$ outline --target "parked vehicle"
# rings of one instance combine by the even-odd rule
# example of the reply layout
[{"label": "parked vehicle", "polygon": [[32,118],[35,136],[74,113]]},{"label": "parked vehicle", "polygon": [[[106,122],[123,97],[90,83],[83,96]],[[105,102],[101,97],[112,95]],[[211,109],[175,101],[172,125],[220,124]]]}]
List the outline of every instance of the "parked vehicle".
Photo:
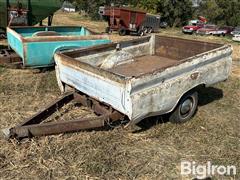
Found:
[{"label": "parked vehicle", "polygon": [[213,35],[213,33],[219,28],[215,25],[211,24],[207,24],[205,25],[201,28],[196,31],[197,34],[204,35]]},{"label": "parked vehicle", "polygon": [[234,35],[232,36],[240,34],[240,27],[235,27],[233,31],[232,30],[231,35]]},{"label": "parked vehicle", "polygon": [[[108,27],[106,28],[106,32],[108,33],[114,31],[118,31],[119,35],[123,36],[130,33],[137,33],[137,34],[142,36],[146,33],[150,33],[158,30],[161,24],[160,23],[160,17],[159,15],[155,15],[147,14],[147,13],[143,11],[135,10],[125,7],[100,7],[99,9],[99,13],[108,23]],[[162,24],[163,27],[167,24]]]},{"label": "parked vehicle", "polygon": [[212,25],[206,24],[208,25],[204,25],[204,27],[197,30],[197,34],[204,35],[210,35],[223,36],[231,34],[231,32],[232,32],[234,28],[230,26],[225,26],[219,27],[216,25]]},{"label": "parked vehicle", "polygon": [[164,21],[163,21],[161,22],[160,23],[160,28],[167,28],[168,27],[168,23]]},{"label": "parked vehicle", "polygon": [[84,27],[70,26],[54,27],[48,26],[50,27],[15,27],[7,28],[8,44],[22,59],[19,63],[24,67],[29,67],[34,68],[54,66],[54,62],[53,55],[58,51],[70,49],[75,48],[80,48],[100,44],[109,43],[110,41],[108,37],[104,35],[100,35],[93,32]]},{"label": "parked vehicle", "polygon": [[233,35],[233,36],[232,40],[238,42],[240,42],[240,34],[237,34]]},{"label": "parked vehicle", "polygon": [[90,97],[98,101],[127,116],[131,123],[137,123],[147,117],[159,115],[171,112],[170,121],[176,123],[182,123],[190,120],[197,110],[198,100],[198,95],[197,91],[198,87],[207,87],[227,79],[231,71],[232,59],[231,57],[232,49],[231,45],[226,45],[189,40],[177,38],[153,35],[150,37],[146,37],[135,40],[107,45],[97,46],[89,48],[56,53],[55,55],[56,65],[56,74],[61,92],[67,92],[70,86],[87,97]]},{"label": "parked vehicle", "polygon": [[188,25],[183,27],[182,30],[183,33],[188,34],[192,34],[196,32],[196,31],[204,26],[204,23],[203,23],[198,20],[190,20]]},{"label": "parked vehicle", "polygon": [[197,20],[193,20],[189,21],[187,26],[185,26],[182,28],[182,32],[186,34],[192,34],[196,32],[196,31],[204,26],[204,23],[205,25],[207,21],[205,17],[199,16]]},{"label": "parked vehicle", "polygon": [[221,30],[225,30],[225,35],[229,35],[234,31],[234,27],[230,26],[222,26],[218,29]]}]

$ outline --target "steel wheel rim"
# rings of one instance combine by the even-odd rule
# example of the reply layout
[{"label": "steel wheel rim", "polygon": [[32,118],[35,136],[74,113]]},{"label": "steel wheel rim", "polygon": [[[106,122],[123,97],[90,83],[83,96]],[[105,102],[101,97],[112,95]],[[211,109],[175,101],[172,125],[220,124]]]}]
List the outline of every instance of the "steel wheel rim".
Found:
[{"label": "steel wheel rim", "polygon": [[185,118],[186,117],[188,117],[191,112],[194,105],[194,102],[192,98],[187,98],[182,104],[180,108],[180,115]]}]

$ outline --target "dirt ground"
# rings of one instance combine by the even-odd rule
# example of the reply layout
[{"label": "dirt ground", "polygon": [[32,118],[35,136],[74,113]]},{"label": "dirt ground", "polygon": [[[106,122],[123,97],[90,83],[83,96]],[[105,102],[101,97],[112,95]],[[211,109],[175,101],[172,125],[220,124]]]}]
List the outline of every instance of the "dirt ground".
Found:
[{"label": "dirt ground", "polygon": [[[165,121],[164,117],[147,119],[133,129],[125,129],[121,126],[108,130],[84,132],[29,139],[19,142],[15,140],[7,141],[0,139],[0,179],[79,179],[190,179],[194,177],[180,175],[180,164],[182,160],[194,161],[198,164],[204,164],[208,161],[215,165],[235,165],[237,169],[237,176],[216,176],[212,179],[240,179],[240,101],[240,72],[239,68],[240,50],[240,44],[231,42],[229,38],[205,37],[183,35],[179,29],[169,29],[160,31],[161,35],[173,36],[225,43],[231,43],[234,48],[234,64],[233,73],[228,81],[209,88],[200,90],[200,105],[196,116],[188,123],[177,125]],[[60,95],[53,70],[41,73],[30,70],[17,70],[0,68],[0,129],[13,126],[35,113],[42,107]],[[107,23],[90,21],[75,14],[58,13],[53,23],[57,25],[82,25],[99,32],[103,31]],[[77,108],[70,105],[71,111],[59,119],[72,119],[76,116],[91,116],[92,112],[85,108]],[[112,34],[111,39],[115,41],[121,40],[119,36]],[[60,116],[64,109],[53,116]],[[123,39],[137,38],[127,36]]]}]

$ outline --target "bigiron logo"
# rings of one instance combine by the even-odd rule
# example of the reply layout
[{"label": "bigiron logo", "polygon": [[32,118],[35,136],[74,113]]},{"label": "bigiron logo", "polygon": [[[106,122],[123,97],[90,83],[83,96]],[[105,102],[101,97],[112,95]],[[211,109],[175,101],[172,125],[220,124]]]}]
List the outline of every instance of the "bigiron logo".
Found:
[{"label": "bigiron logo", "polygon": [[234,176],[237,174],[237,170],[236,166],[232,165],[227,166],[219,165],[214,165],[209,161],[204,165],[197,164],[195,161],[189,162],[191,161],[182,161],[181,164],[181,175],[185,176],[188,175],[192,175],[198,178],[205,178],[205,177],[218,175],[223,176]]}]

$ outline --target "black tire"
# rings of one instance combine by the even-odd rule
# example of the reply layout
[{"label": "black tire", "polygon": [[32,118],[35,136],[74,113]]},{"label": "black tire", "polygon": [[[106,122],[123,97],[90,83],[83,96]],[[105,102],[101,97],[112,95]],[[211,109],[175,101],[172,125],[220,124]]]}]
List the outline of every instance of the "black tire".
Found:
[{"label": "black tire", "polygon": [[146,34],[148,33],[148,28],[146,26],[143,30],[145,35]]},{"label": "black tire", "polygon": [[145,35],[143,30],[140,29],[140,31],[139,29],[137,34],[140,36],[144,36]]},{"label": "black tire", "polygon": [[193,32],[190,32],[186,34],[193,35]]},{"label": "black tire", "polygon": [[191,91],[183,96],[175,109],[170,115],[169,120],[172,123],[184,123],[190,120],[195,114],[197,110],[198,104],[198,93],[195,91]]},{"label": "black tire", "polygon": [[119,31],[119,35],[121,36],[125,36],[127,32],[125,28],[120,28]]},{"label": "black tire", "polygon": [[7,38],[6,35],[6,29],[4,28],[0,28],[0,39],[6,39]]},{"label": "black tire", "polygon": [[7,39],[7,38],[5,34],[0,34],[0,39]]},{"label": "black tire", "polygon": [[148,27],[147,33],[151,34],[153,30],[151,27],[149,29]]}]

